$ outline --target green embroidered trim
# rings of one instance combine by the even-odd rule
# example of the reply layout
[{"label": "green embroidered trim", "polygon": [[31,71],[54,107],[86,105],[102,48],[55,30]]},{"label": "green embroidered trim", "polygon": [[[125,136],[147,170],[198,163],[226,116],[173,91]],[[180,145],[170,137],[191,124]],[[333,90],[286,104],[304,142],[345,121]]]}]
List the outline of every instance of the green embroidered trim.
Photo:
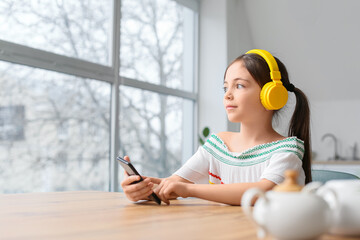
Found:
[{"label": "green embroidered trim", "polygon": [[219,155],[210,148],[204,145],[204,149],[206,150],[214,157],[218,160],[226,164],[234,166],[250,166],[261,163],[269,159],[270,157],[270,156],[260,159],[252,161],[240,162],[238,162],[230,161],[223,157]]},{"label": "green embroidered trim", "polygon": [[[298,146],[296,146],[300,151],[304,153],[304,142],[301,140],[295,137],[290,137],[285,139],[269,143],[262,144],[249,149],[243,152],[242,154],[249,154],[255,151],[270,147],[276,145],[287,142],[291,142],[295,140],[295,141],[299,143],[302,147]],[[212,134],[210,138],[206,141],[210,142],[213,137],[218,143],[220,143],[228,152],[228,149],[224,142],[215,134]]]},{"label": "green embroidered trim", "polygon": [[[268,155],[262,158],[250,161],[232,161],[225,158],[219,155],[211,148],[205,145],[203,145],[203,148],[207,151],[214,157],[218,160],[226,164],[234,166],[242,166],[242,167],[255,165],[266,161],[270,159],[272,155]],[[292,150],[288,150],[284,149],[285,150],[278,151],[275,153],[286,153],[288,152],[296,154],[299,158],[300,159],[303,157],[296,151]]]},{"label": "green embroidered trim", "polygon": [[[295,144],[282,144],[276,147],[260,153],[256,154],[242,154],[238,156],[234,156],[227,151],[224,151],[226,150],[220,148],[216,143],[214,143],[209,139],[208,139],[206,144],[202,147],[206,147],[207,149],[211,149],[206,145],[210,145],[211,146],[226,156],[236,160],[242,159],[241,160],[247,159],[251,159],[263,156],[275,152],[273,151],[282,152],[280,151],[276,151],[282,148],[294,148],[298,150],[303,153],[304,153],[304,149]],[[298,151],[292,150],[290,151],[294,152],[301,160],[302,158],[302,153],[301,155]],[[275,146],[275,144],[271,144],[274,146]]]}]

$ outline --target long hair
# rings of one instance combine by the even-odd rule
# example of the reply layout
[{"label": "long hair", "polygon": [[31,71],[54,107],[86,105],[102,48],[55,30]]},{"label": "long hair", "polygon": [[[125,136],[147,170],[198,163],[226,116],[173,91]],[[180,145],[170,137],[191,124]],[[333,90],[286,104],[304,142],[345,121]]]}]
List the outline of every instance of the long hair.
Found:
[{"label": "long hair", "polygon": [[[302,161],[302,167],[305,173],[305,183],[308,183],[312,181],[311,170],[311,150],[310,127],[310,114],[309,103],[307,98],[305,94],[299,89],[295,87],[293,90],[296,98],[296,103],[295,108],[289,125],[288,136],[295,136],[304,141],[305,152]],[[234,62],[241,61],[243,62],[245,67],[257,82],[261,88],[268,82],[272,81],[269,74],[270,70],[268,64],[262,57],[257,54],[244,54],[235,59],[229,66],[231,66]],[[275,57],[281,74],[281,80],[284,86],[288,89],[290,88],[290,83],[287,70],[284,64],[280,60]],[[278,110],[274,110],[274,114],[278,114]],[[227,71],[226,68],[225,75]]]}]

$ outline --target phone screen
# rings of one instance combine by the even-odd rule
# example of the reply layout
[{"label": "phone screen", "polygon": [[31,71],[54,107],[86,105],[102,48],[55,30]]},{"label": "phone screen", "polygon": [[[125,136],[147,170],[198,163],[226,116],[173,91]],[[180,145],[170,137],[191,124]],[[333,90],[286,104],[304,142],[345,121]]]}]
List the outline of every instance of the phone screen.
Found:
[{"label": "phone screen", "polygon": [[[132,182],[131,184],[134,184],[143,181],[143,179],[141,176],[132,164],[124,159],[120,157],[117,158],[117,159],[120,164],[128,174],[129,176],[136,175],[140,176],[140,180]],[[153,193],[148,197],[153,201],[155,201],[159,206],[161,203],[161,201],[158,196],[154,193]]]},{"label": "phone screen", "polygon": [[121,166],[122,166],[129,176],[136,175],[140,176],[140,180],[139,181],[135,181],[130,184],[133,184],[143,181],[143,179],[140,174],[139,174],[135,168],[131,163],[120,157],[117,158],[117,159],[119,162]]}]

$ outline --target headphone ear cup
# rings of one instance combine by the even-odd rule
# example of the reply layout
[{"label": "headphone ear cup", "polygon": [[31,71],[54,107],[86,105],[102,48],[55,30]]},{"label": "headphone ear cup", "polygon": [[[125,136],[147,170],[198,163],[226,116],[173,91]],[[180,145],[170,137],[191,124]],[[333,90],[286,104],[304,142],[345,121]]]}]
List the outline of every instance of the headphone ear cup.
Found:
[{"label": "headphone ear cup", "polygon": [[271,84],[272,86],[273,82],[269,82],[265,84],[262,88],[260,94],[260,99],[262,104],[266,109],[271,110],[271,108],[268,104],[268,98],[265,96],[269,95],[267,94],[269,90],[270,88],[271,90]]},{"label": "headphone ear cup", "polygon": [[277,110],[283,107],[286,103],[288,99],[288,93],[285,87],[281,83],[271,82],[267,82],[263,87],[260,94],[260,98],[263,105],[266,109],[271,110]]}]

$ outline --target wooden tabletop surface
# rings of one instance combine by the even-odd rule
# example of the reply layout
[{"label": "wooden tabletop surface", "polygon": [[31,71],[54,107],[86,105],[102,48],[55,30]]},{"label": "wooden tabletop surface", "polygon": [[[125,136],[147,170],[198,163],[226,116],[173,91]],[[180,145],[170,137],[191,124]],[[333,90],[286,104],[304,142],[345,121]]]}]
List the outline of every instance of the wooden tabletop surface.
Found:
[{"label": "wooden tabletop surface", "polygon": [[[159,206],[152,202],[132,203],[121,193],[86,191],[79,191],[75,192],[36,193],[14,194],[0,194],[0,240],[38,239],[36,240],[62,239],[66,240],[99,239],[103,240],[110,239],[214,239],[244,239],[248,240],[257,239],[255,226],[243,213],[241,207],[225,205],[194,198],[173,200],[170,206],[163,204]],[[350,238],[341,238],[329,235],[324,235],[319,239],[323,240],[352,239]]]}]

